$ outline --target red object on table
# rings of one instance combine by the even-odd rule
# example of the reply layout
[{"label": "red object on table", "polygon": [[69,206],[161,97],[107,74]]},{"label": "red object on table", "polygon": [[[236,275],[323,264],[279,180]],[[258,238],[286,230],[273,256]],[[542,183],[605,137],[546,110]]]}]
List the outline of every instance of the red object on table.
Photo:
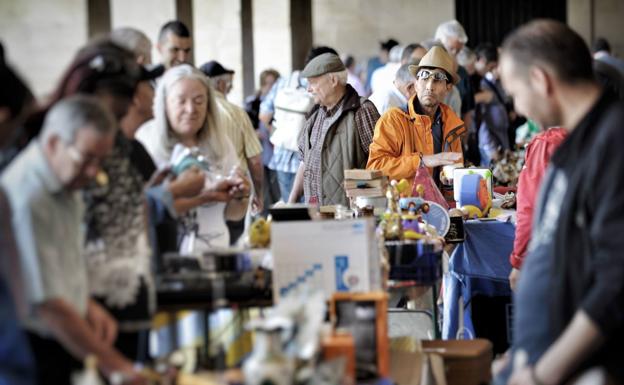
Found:
[{"label": "red object on table", "polygon": [[517,187],[515,186],[511,187],[505,186],[496,186],[494,187],[493,188],[494,192],[504,195],[505,194],[508,192],[511,192],[516,193],[517,191]]}]

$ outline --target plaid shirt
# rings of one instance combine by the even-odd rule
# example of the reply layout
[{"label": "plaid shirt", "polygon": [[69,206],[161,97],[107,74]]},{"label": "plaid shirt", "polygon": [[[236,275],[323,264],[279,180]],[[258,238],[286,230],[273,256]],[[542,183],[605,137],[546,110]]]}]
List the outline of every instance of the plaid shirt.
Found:
[{"label": "plaid shirt", "polygon": [[[304,183],[305,202],[315,203],[319,202],[319,198],[321,191],[321,160],[323,147],[325,136],[330,128],[341,119],[345,103],[353,97],[358,97],[357,93],[351,86],[347,86],[347,91],[343,97],[336,105],[330,109],[320,106],[318,110],[316,117],[310,130],[310,137],[308,141],[305,135],[301,135],[299,142],[299,156],[302,161],[306,152],[310,152],[309,163],[311,164],[306,164],[306,171],[303,178],[309,183]],[[373,135],[375,125],[380,116],[376,108],[372,102],[366,101],[357,109],[354,116],[356,128],[359,136],[362,149],[366,154],[368,154]]]}]

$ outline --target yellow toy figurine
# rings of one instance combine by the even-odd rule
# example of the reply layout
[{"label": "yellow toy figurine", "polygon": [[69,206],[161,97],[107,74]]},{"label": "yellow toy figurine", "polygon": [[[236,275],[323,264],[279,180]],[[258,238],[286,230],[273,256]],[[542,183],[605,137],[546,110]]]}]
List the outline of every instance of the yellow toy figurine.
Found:
[{"label": "yellow toy figurine", "polygon": [[385,240],[398,240],[402,238],[403,230],[401,220],[401,215],[398,202],[399,198],[399,193],[396,180],[392,180],[386,190],[387,206],[386,211],[383,215],[382,220],[379,225],[382,234]]},{"label": "yellow toy figurine", "polygon": [[253,222],[250,226],[249,231],[249,242],[251,247],[258,248],[265,248],[269,246],[270,242],[270,221],[265,220],[264,218],[260,217]]},{"label": "yellow toy figurine", "polygon": [[398,182],[397,187],[397,189],[399,193],[401,198],[407,197],[411,197],[410,184],[406,179],[402,179]]}]

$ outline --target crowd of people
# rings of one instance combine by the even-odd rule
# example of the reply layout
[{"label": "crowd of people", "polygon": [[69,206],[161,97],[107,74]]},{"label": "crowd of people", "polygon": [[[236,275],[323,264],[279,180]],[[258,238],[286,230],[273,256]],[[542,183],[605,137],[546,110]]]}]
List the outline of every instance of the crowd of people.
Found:
[{"label": "crowd of people", "polygon": [[[624,179],[618,159],[623,138],[624,108],[621,103],[624,65],[609,53],[608,43],[600,38],[594,46],[594,58],[580,36],[562,23],[546,20],[532,21],[507,36],[501,48],[482,41],[473,51],[467,47],[468,35],[456,20],[440,24],[430,40],[403,45],[391,39],[381,44],[381,54],[368,62],[365,77],[352,56],[342,60],[332,47],[312,47],[304,67],[285,75],[269,68],[260,75],[260,89],[240,107],[227,99],[235,73],[217,61],[191,66],[192,36],[185,24],[174,20],[163,25],[155,45],[163,62],[152,66],[150,39],[135,28],[121,28],[90,42],[77,52],[48,99],[37,101],[0,51],[0,232],[2,271],[0,278],[0,377],[13,384],[66,384],[87,354],[94,354],[104,375],[119,373],[127,383],[146,383],[133,363],[149,361],[148,336],[156,308],[155,277],[162,252],[193,254],[230,246],[239,240],[249,216],[265,212],[277,201],[349,206],[344,187],[344,169],[379,169],[391,179],[413,178],[419,167],[427,167],[437,181],[441,166],[460,163],[489,167],[520,143],[529,142],[519,186],[517,235],[511,259],[516,311],[512,350],[494,364],[496,384],[555,384],[565,382],[588,368],[600,365],[614,382],[624,381],[621,359],[624,328],[624,264],[620,231],[624,215],[622,192]],[[516,140],[516,130],[525,117],[543,132]],[[195,154],[202,167],[175,168],[179,153]],[[522,354],[527,359],[512,366],[513,357]]]}]

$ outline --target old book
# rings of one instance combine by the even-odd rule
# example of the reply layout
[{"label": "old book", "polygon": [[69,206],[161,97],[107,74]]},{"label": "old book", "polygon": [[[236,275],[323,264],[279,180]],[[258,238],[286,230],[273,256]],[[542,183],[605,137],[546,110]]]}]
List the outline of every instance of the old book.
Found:
[{"label": "old book", "polygon": [[381,178],[369,180],[363,180],[349,179],[344,181],[344,188],[347,189],[363,188],[382,187],[384,188],[387,187],[388,181],[388,176],[382,176]]},{"label": "old book", "polygon": [[385,188],[377,187],[374,187],[370,188],[365,188],[347,189],[346,192],[347,197],[368,196],[366,197],[373,196],[384,196],[385,194]]},{"label": "old book", "polygon": [[371,180],[379,178],[383,176],[382,171],[378,170],[354,169],[344,170],[344,179],[367,180]]}]

